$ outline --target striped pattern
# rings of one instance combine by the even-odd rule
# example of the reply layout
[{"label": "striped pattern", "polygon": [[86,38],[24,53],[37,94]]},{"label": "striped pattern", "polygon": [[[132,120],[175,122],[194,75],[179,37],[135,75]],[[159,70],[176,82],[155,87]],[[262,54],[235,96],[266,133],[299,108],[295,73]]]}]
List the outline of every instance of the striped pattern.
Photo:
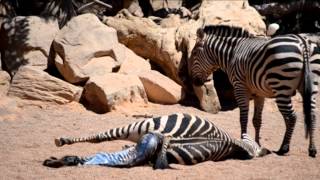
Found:
[{"label": "striped pattern", "polygon": [[248,155],[248,158],[252,158],[258,156],[260,156],[259,151],[261,149],[259,145],[252,141],[247,137],[244,139],[239,141],[233,138],[226,132],[216,126],[211,122],[193,115],[179,113],[166,116],[152,118],[130,124],[121,128],[115,128],[99,134],[87,137],[73,138],[62,138],[56,139],[57,146],[61,146],[65,144],[71,144],[81,142],[96,142],[116,140],[129,140],[138,143],[142,136],[149,133],[153,133],[160,134],[164,137],[169,137],[169,142],[165,152],[166,158],[169,163],[187,164],[188,165],[210,160],[216,161],[225,159],[238,152],[243,152]]},{"label": "striped pattern", "polygon": [[315,44],[300,36],[291,34],[275,37],[270,39],[264,38],[255,38],[247,32],[240,28],[229,27],[225,26],[207,26],[203,29],[198,29],[198,38],[188,63],[188,71],[194,85],[202,85],[214,70],[220,68],[226,73],[234,87],[235,95],[240,111],[241,133],[246,135],[250,97],[254,99],[255,105],[253,122],[256,132],[255,140],[259,143],[259,138],[261,123],[261,116],[265,97],[271,98],[275,98],[277,105],[285,120],[286,126],[286,132],[282,144],[278,153],[283,154],[289,151],[289,145],[296,121],[296,116],[292,106],[291,97],[294,96],[297,90],[301,93],[304,100],[304,109],[306,129],[306,135],[310,137],[309,155],[314,157],[316,154],[316,150],[314,142],[315,116],[314,114],[316,101],[315,96],[318,92],[318,78],[320,75],[320,49]]}]

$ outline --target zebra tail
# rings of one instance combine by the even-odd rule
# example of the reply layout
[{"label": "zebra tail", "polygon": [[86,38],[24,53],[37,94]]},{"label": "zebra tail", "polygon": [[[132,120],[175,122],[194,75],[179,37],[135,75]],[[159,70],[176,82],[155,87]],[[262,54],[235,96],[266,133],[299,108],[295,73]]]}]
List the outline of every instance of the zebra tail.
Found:
[{"label": "zebra tail", "polygon": [[311,106],[312,100],[312,85],[311,72],[310,68],[308,44],[305,39],[301,38],[304,44],[305,49],[303,53],[304,62],[303,65],[303,75],[304,73],[303,80],[303,109],[304,113],[305,129],[305,138],[308,138],[310,135],[311,130],[312,126],[312,119],[313,121],[312,114],[312,104]]}]

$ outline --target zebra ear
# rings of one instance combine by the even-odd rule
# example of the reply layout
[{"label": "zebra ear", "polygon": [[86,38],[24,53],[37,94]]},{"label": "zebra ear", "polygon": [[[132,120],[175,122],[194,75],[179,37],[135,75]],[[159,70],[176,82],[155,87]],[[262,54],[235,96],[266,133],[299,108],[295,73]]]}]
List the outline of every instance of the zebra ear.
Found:
[{"label": "zebra ear", "polygon": [[199,28],[197,31],[197,36],[200,40],[201,39],[204,37],[204,32],[203,28]]}]

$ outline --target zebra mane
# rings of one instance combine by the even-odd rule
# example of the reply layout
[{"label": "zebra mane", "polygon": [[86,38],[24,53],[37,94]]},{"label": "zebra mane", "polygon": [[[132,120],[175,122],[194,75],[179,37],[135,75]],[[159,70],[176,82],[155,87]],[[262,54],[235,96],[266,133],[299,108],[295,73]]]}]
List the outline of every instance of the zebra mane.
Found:
[{"label": "zebra mane", "polygon": [[253,37],[253,35],[246,30],[240,27],[235,27],[223,25],[207,25],[209,26],[205,26],[203,30],[204,32],[205,33],[210,35],[213,34],[217,36],[224,37]]}]

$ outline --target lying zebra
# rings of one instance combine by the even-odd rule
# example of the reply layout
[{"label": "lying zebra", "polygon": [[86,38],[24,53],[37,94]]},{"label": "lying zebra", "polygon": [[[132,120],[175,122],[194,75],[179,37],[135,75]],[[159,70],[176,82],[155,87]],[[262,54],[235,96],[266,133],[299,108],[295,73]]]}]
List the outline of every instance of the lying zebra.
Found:
[{"label": "lying zebra", "polygon": [[66,156],[60,159],[53,158],[45,160],[43,165],[51,167],[55,167],[79,165],[102,165],[114,167],[129,167],[146,164],[148,162],[154,163],[154,169],[160,169],[169,168],[169,163],[183,164],[190,165],[209,160],[217,161],[231,158],[242,159],[250,159],[254,157],[262,157],[270,152],[266,149],[261,147],[253,140],[246,135],[240,140],[234,139],[227,133],[219,128],[211,122],[192,115],[179,113],[166,116],[148,119],[119,128],[110,129],[103,133],[87,137],[73,138],[60,138],[55,140],[55,144],[59,147],[67,144],[71,144],[81,142],[87,142],[96,143],[104,141],[119,140],[121,139],[136,142],[137,144],[115,153],[99,153],[93,156],[81,158],[77,156]]}]

